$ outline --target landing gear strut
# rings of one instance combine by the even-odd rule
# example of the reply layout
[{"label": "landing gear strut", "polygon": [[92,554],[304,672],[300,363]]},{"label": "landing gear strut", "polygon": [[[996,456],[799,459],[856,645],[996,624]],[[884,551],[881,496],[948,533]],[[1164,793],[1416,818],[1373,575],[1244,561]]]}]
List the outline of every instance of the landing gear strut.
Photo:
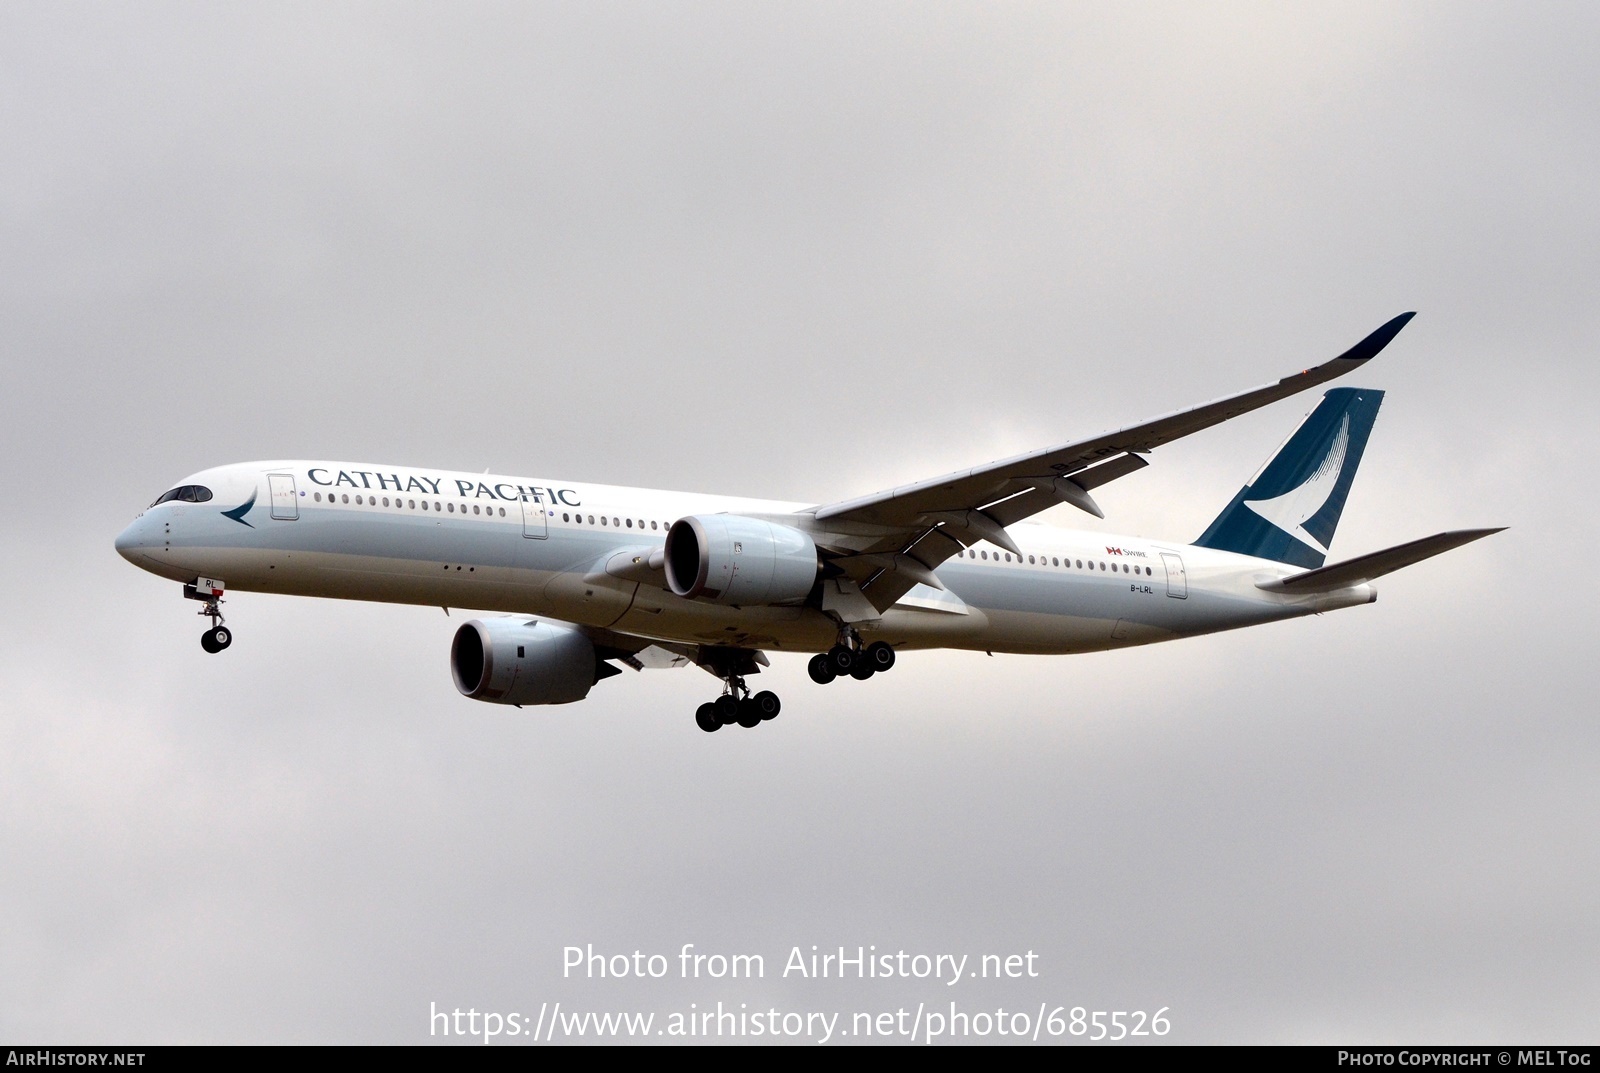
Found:
[{"label": "landing gear strut", "polygon": [[211,627],[201,635],[201,646],[207,653],[216,654],[228,648],[232,642],[231,630],[222,625],[224,618],[220,609],[223,589],[222,584],[205,579],[199,579],[196,583],[184,585],[184,597],[203,602],[203,607],[197,614],[210,619]]},{"label": "landing gear strut", "polygon": [[884,641],[878,641],[864,647],[858,635],[852,630],[841,631],[840,641],[827,651],[812,657],[808,664],[808,675],[819,684],[826,684],[845,674],[863,682],[877,672],[890,670],[894,665],[896,656],[894,648]]}]

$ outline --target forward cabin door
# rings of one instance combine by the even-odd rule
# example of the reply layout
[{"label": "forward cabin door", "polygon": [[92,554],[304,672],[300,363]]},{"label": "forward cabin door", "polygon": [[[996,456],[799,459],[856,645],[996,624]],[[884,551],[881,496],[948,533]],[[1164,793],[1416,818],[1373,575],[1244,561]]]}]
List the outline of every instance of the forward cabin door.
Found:
[{"label": "forward cabin door", "polygon": [[297,492],[293,476],[289,474],[268,474],[271,503],[271,518],[278,520],[298,520]]},{"label": "forward cabin door", "polygon": [[539,500],[537,492],[524,492],[521,497],[523,521],[523,537],[530,539],[545,539],[548,535],[548,518],[544,504]]}]

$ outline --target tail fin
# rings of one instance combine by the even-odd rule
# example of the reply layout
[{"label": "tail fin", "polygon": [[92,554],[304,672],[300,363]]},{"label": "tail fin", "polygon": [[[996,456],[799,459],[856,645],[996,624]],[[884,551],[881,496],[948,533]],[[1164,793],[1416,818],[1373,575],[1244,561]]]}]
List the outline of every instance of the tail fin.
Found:
[{"label": "tail fin", "polygon": [[1199,546],[1265,558],[1310,569],[1322,566],[1384,394],[1379,390],[1340,388],[1328,391],[1321,402],[1259,474],[1236,495],[1195,544]]}]

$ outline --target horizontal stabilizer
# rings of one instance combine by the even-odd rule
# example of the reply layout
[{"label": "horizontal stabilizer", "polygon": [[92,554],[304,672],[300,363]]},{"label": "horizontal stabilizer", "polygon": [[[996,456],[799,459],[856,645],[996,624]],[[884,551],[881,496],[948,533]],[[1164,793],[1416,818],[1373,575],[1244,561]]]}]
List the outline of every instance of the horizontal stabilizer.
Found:
[{"label": "horizontal stabilizer", "polygon": [[1283,578],[1259,583],[1261,589],[1297,594],[1321,593],[1351,587],[1504,530],[1500,527],[1445,532],[1342,562]]}]

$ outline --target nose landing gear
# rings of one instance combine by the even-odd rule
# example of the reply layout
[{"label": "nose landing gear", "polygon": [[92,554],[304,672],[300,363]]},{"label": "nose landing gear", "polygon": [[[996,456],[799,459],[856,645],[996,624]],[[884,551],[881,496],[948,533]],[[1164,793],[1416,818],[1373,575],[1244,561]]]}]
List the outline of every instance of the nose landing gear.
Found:
[{"label": "nose landing gear", "polygon": [[232,641],[231,631],[224,626],[219,625],[210,630],[204,632],[201,637],[201,644],[204,650],[213,654],[220,652],[230,646]]},{"label": "nose landing gear", "polygon": [[204,632],[201,637],[201,646],[207,653],[216,654],[228,648],[232,642],[231,630],[222,625],[224,619],[220,607],[225,586],[220,582],[202,578],[193,583],[184,585],[184,597],[203,602],[203,607],[197,614],[210,619],[212,628]]}]

